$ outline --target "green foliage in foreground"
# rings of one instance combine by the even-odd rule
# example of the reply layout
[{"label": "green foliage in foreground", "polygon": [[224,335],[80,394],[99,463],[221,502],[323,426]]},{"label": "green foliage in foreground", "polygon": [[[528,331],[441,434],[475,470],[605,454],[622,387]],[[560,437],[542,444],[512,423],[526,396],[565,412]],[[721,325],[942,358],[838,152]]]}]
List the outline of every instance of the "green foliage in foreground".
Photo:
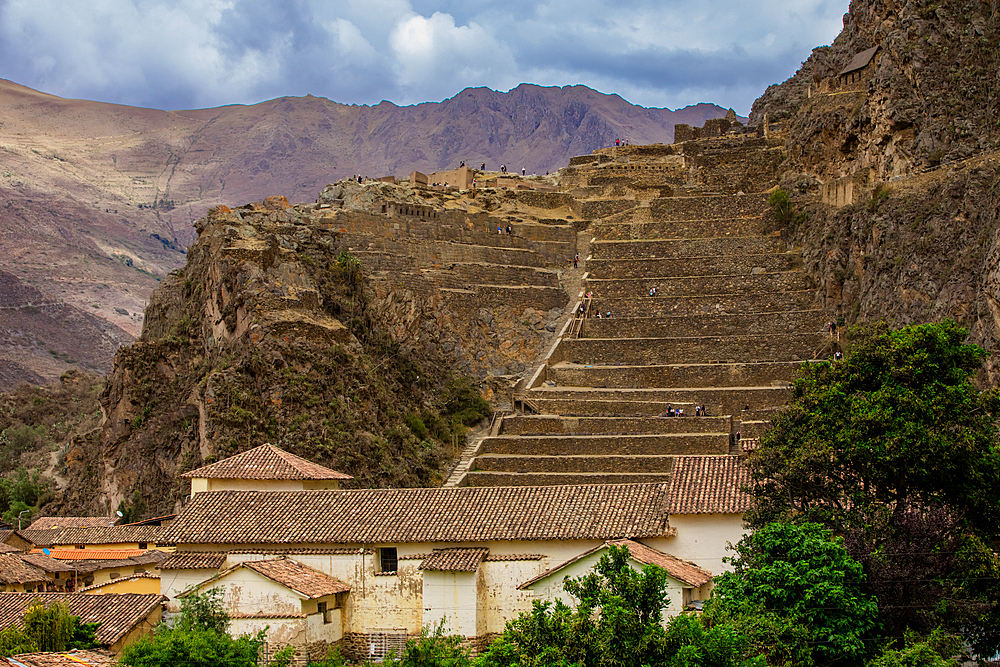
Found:
[{"label": "green foliage in foreground", "polygon": [[0,632],[0,657],[32,652],[44,651],[49,652],[77,649],[90,649],[99,646],[94,639],[99,623],[82,623],[79,617],[71,614],[67,603],[56,601],[46,606],[39,598],[22,615],[22,627],[11,625]]},{"label": "green foliage in foreground", "polygon": [[[161,624],[153,636],[144,638],[125,647],[119,656],[119,663],[130,667],[214,667],[222,664],[228,667],[256,667],[262,649],[265,643],[265,632],[261,631],[253,635],[245,635],[235,638],[225,633],[229,626],[229,618],[222,606],[222,589],[214,589],[203,594],[188,595],[183,601],[179,619],[171,628]],[[288,662],[286,653],[284,663]]]},{"label": "green foliage in foreground", "polygon": [[[864,576],[861,565],[849,557],[842,540],[820,525],[813,523],[798,525],[773,523],[747,536],[735,548],[738,555],[733,561],[734,570],[719,577],[714,594],[718,599],[719,609],[730,613],[744,632],[751,637],[756,648],[768,657],[769,665],[790,661],[798,665],[859,665],[873,647],[865,643],[876,623],[877,609],[875,601],[860,591]],[[801,647],[794,655],[789,655],[788,645]]]}]

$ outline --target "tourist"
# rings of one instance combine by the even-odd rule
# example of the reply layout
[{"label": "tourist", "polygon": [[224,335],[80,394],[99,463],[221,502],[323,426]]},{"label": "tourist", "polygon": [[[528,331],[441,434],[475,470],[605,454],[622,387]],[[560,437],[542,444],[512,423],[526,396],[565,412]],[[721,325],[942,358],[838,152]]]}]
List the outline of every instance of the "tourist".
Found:
[{"label": "tourist", "polygon": [[578,268],[579,256],[578,252],[573,259],[573,264],[574,268]]},{"label": "tourist", "polygon": [[674,415],[674,411],[671,405],[672,404],[668,404],[667,412],[667,416],[669,417]]},{"label": "tourist", "polygon": [[616,138],[615,142],[615,146],[618,147],[620,146],[620,139],[618,138]]},{"label": "tourist", "polygon": [[695,416],[697,417],[701,416],[701,410],[699,405],[696,405],[696,409]]},{"label": "tourist", "polygon": [[503,231],[503,229],[502,225],[498,225],[497,231],[498,235],[502,235]]},{"label": "tourist", "polygon": [[482,163],[481,166],[480,170],[483,171],[485,171],[485,163]]},{"label": "tourist", "polygon": [[512,228],[510,224],[508,224],[506,228],[506,231],[509,236],[512,235]]},{"label": "tourist", "polygon": [[606,313],[605,317],[609,319],[611,318],[611,314],[609,309]]}]

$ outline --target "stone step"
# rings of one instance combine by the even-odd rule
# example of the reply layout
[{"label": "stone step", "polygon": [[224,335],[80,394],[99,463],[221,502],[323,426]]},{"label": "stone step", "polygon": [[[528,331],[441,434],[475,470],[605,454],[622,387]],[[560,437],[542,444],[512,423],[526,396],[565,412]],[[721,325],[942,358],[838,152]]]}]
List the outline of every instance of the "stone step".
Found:
[{"label": "stone step", "polygon": [[596,298],[629,298],[643,296],[649,297],[650,288],[657,288],[657,297],[679,297],[683,296],[773,293],[804,290],[812,287],[809,276],[798,270],[756,274],[668,277],[651,276],[642,278],[601,280],[588,278],[584,289]]},{"label": "stone step", "polygon": [[[680,433],[649,435],[580,435],[576,434],[541,436],[498,436],[484,439],[479,456],[488,454],[518,456],[580,456],[725,454],[729,447],[729,432],[713,433]],[[662,421],[693,423],[701,421],[701,418],[662,418]]]},{"label": "stone step", "polygon": [[739,414],[749,405],[747,419],[755,418],[759,411],[766,411],[785,405],[791,397],[791,387],[721,387],[612,389],[560,388],[533,388],[528,395],[531,404],[542,414],[554,414],[568,416],[643,416],[666,415],[669,408],[685,410],[685,416],[679,419],[698,419],[694,414],[696,405],[705,405],[710,415],[722,415]]},{"label": "stone step", "polygon": [[648,288],[644,295],[631,295],[621,298],[609,298],[593,297],[591,312],[606,312],[611,309],[614,317],[655,317],[709,314],[773,312],[810,309],[815,307],[816,293],[812,290],[800,290],[770,293],[720,294],[666,297],[661,295],[648,297]]},{"label": "stone step", "polygon": [[568,417],[552,415],[507,415],[501,425],[500,434],[508,436],[567,435],[646,435],[680,433],[725,433],[729,431],[730,417],[700,417],[692,419],[682,419],[666,417],[620,417],[616,418],[600,417]]},{"label": "stone step", "polygon": [[796,377],[802,362],[774,362],[705,364],[683,364],[631,366],[589,366],[562,362],[547,367],[545,378],[561,386],[631,388],[652,387],[710,387],[781,386],[792,382]]},{"label": "stone step", "polygon": [[821,357],[830,340],[825,332],[808,333],[660,338],[598,339],[594,338],[562,339],[549,358],[552,364],[564,361],[584,365],[611,365],[615,363],[631,365],[655,365],[756,362],[765,361],[799,361]]},{"label": "stone step", "polygon": [[[672,471],[674,460],[673,456],[639,455],[599,455],[593,456],[581,455],[550,456],[482,455],[476,458],[469,472],[545,473],[626,473],[635,474],[658,473],[668,474]],[[724,451],[711,453],[721,455],[728,455],[729,441],[727,437]]]},{"label": "stone step", "polygon": [[801,256],[794,253],[774,253],[770,254],[719,255],[677,258],[587,260],[586,268],[589,279],[639,279],[651,276],[678,277],[738,275],[785,272],[797,269],[801,264]]},{"label": "stone step", "polygon": [[824,312],[816,310],[801,310],[765,313],[695,315],[669,317],[651,317],[639,318],[613,317],[607,320],[589,316],[583,321],[580,338],[638,338],[712,336],[746,334],[809,333],[823,331],[828,318]]},{"label": "stone step", "polygon": [[643,474],[625,473],[534,473],[520,474],[500,472],[473,471],[466,474],[463,485],[468,486],[541,486],[564,485],[621,484],[646,483],[669,483],[670,473],[647,473]]},{"label": "stone step", "polygon": [[[701,257],[718,256],[735,257],[743,255],[755,255],[785,252],[785,245],[777,235],[734,237],[712,237],[687,239],[619,240],[593,240],[590,246],[590,262],[597,260],[631,259]],[[590,269],[589,262],[585,267]]]},{"label": "stone step", "polygon": [[769,219],[760,216],[727,218],[697,218],[682,220],[668,219],[652,211],[647,214],[653,219],[649,220],[638,219],[634,216],[621,216],[613,221],[598,224],[591,227],[594,238],[600,240],[700,239],[710,237],[729,237],[733,238],[754,237],[771,234],[774,224]]}]

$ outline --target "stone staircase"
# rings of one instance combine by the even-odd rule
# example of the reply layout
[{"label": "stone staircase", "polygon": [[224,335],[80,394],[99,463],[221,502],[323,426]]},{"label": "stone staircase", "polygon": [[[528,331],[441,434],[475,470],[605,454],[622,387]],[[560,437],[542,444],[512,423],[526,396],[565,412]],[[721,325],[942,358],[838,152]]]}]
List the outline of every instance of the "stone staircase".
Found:
[{"label": "stone staircase", "polygon": [[[703,193],[689,187],[684,196],[659,197],[594,221],[581,303],[589,304],[585,315],[567,330],[520,394],[521,414],[505,416],[494,433],[481,439],[468,453],[467,472],[448,483],[472,486],[610,483],[668,481],[676,456],[739,456],[764,432],[771,412],[788,401],[796,368],[804,361],[824,356],[831,342],[823,327],[828,317],[814,306],[815,293],[801,267],[801,258],[785,247],[770,218],[766,194]],[[704,405],[709,416],[694,416],[699,405]],[[736,442],[737,431],[748,441]]]}]

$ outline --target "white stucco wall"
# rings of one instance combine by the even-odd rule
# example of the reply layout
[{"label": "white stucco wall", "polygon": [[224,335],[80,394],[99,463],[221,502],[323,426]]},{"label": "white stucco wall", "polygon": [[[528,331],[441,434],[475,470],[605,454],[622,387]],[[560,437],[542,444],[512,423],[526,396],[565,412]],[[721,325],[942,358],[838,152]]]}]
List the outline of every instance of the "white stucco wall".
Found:
[{"label": "white stucco wall", "polygon": [[422,589],[423,601],[423,625],[434,627],[443,619],[445,631],[449,634],[457,634],[467,637],[474,637],[478,635],[479,602],[477,581],[479,577],[476,572],[422,571],[423,585]]},{"label": "white stucco wall", "polygon": [[726,543],[736,544],[746,532],[743,527],[742,514],[692,514],[688,515],[672,514],[670,518],[670,525],[676,529],[676,536],[663,541],[665,546],[661,547],[656,545],[653,540],[641,540],[645,543],[685,560],[691,561],[715,575],[732,570],[730,566],[723,563],[721,559],[734,554],[726,549]]}]

